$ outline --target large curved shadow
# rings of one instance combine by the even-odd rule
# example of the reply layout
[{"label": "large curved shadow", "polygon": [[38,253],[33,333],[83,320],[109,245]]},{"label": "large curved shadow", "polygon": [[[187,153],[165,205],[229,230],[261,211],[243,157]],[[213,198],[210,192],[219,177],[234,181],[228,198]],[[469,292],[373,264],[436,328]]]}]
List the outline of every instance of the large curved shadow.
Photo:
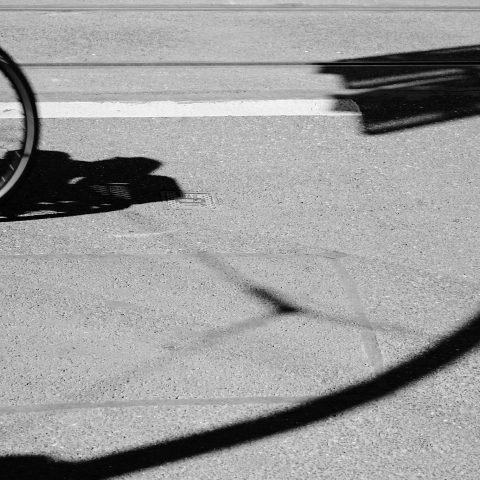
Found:
[{"label": "large curved shadow", "polygon": [[347,93],[336,95],[336,99],[352,99],[358,106],[362,114],[364,134],[379,134],[478,115],[480,111],[480,44],[462,47],[404,53],[342,60],[321,68],[320,73],[334,74],[342,77]]},{"label": "large curved shadow", "polygon": [[[423,352],[372,379],[311,400],[276,413],[162,442],[155,443],[84,461],[65,461],[42,455],[13,455],[0,457],[0,470],[2,478],[8,480],[47,479],[52,480],[67,479],[100,480],[170,463],[251,442],[298,429],[387,396],[445,367],[474,349],[480,342],[480,313],[476,313],[462,327]],[[323,73],[341,74],[352,92],[341,96],[353,99],[361,108],[366,134],[383,133],[480,114],[479,69],[480,46],[467,47],[364,58],[351,61],[342,61],[322,69]],[[82,162],[72,167],[70,158],[63,158],[71,173],[46,178],[46,191],[37,188],[26,196],[4,220],[15,220],[26,213],[39,212],[47,204],[57,216],[81,214],[123,208],[133,203],[161,200],[165,193],[159,196],[157,179],[151,194],[146,194],[149,188],[134,189],[143,183],[138,181],[138,171],[132,178],[128,172],[134,162],[126,162],[124,172],[116,171],[107,160],[103,171],[101,162],[93,167]],[[259,297],[274,302],[279,308],[284,306],[265,290],[257,289],[254,293]],[[147,176],[153,166],[150,159],[146,161],[140,177]],[[161,190],[169,193],[172,185],[169,178]],[[88,175],[75,173],[77,168]],[[51,190],[60,178],[60,185]]]},{"label": "large curved shadow", "polygon": [[92,162],[71,159],[67,153],[58,151],[37,151],[36,156],[36,166],[24,185],[7,204],[0,207],[0,222],[20,221],[89,214],[125,209],[134,204],[165,201],[181,198],[183,194],[177,182],[173,178],[151,174],[163,164],[155,159],[140,157],[118,157]]},{"label": "large curved shadow", "polygon": [[382,398],[445,367],[471,350],[480,343],[480,313],[476,313],[463,327],[414,358],[403,363],[372,379],[327,395],[317,398],[280,412],[171,440],[128,450],[85,461],[61,461],[47,456],[33,455],[7,456],[0,458],[0,471],[5,480],[25,480],[29,479],[44,480],[76,479],[89,480],[109,479],[119,475],[166,464],[239,445],[297,429],[333,416],[345,411]]}]

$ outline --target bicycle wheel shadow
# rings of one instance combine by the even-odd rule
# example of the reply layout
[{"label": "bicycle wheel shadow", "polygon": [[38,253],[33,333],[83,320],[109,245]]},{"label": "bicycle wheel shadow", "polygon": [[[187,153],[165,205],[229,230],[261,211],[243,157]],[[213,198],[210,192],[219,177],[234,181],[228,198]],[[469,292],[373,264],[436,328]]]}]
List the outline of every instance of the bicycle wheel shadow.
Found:
[{"label": "bicycle wheel shadow", "polygon": [[9,455],[0,457],[0,471],[4,480],[102,480],[159,466],[221,450],[295,430],[385,397],[447,366],[475,348],[480,342],[480,313],[476,313],[461,328],[417,356],[369,380],[311,400],[279,412],[174,439],[130,449],[83,461],[65,461],[44,455]]},{"label": "bicycle wheel shadow", "polygon": [[20,221],[90,214],[125,209],[134,204],[168,201],[183,197],[183,191],[172,177],[152,175],[162,164],[160,161],[144,157],[118,157],[92,162],[73,160],[67,153],[58,151],[37,151],[36,156],[36,164],[29,177],[11,200],[0,208],[0,222]]},{"label": "bicycle wheel shadow", "polygon": [[[478,347],[480,340],[480,313],[476,313],[459,329],[416,356],[373,378],[276,413],[161,442],[141,446],[83,461],[67,461],[44,455],[13,455],[0,457],[0,471],[6,480],[48,479],[53,480],[68,479],[97,480],[106,479],[230,448],[301,428],[332,417],[341,413],[384,398],[444,368]],[[322,72],[343,75],[345,82],[352,91],[346,97],[355,100],[362,111],[366,134],[383,133],[480,114],[480,96],[473,86],[478,85],[478,67],[474,65],[440,65],[453,59],[470,62],[479,60],[480,46],[425,52],[411,52],[400,55],[364,58],[357,62],[404,63],[408,65],[362,65],[352,68],[341,61],[322,70]],[[266,299],[267,293],[258,290],[259,295]],[[447,98],[445,92],[451,92]]]}]

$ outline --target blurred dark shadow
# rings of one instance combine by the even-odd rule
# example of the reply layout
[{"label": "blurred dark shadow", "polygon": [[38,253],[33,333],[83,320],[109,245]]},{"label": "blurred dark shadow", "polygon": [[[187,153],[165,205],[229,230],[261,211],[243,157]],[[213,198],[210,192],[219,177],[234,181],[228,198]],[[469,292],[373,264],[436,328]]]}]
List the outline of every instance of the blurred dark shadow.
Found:
[{"label": "blurred dark shadow", "polygon": [[336,95],[336,99],[349,99],[355,101],[359,107],[363,117],[364,132],[368,134],[378,134],[447,121],[476,115],[480,113],[480,45],[405,53],[343,60],[320,69],[320,73],[341,75],[346,88],[352,91]]},{"label": "blurred dark shadow", "polygon": [[178,438],[127,450],[84,461],[64,461],[41,455],[15,455],[0,457],[1,480],[94,480],[107,479],[225,449],[298,429],[384,397],[447,366],[467,353],[480,343],[480,313],[476,313],[464,326],[419,355],[369,380],[311,400],[288,409],[261,417]]},{"label": "blurred dark shadow", "polygon": [[197,258],[211,268],[219,272],[230,282],[236,285],[249,295],[269,306],[273,310],[272,315],[279,315],[295,313],[306,313],[306,310],[290,301],[285,300],[282,295],[246,279],[236,270],[228,264],[221,261],[215,256],[205,251],[197,253]]},{"label": "blurred dark shadow", "polygon": [[[301,428],[385,397],[446,367],[474,349],[480,342],[480,313],[476,313],[459,329],[418,355],[371,379],[316,398],[279,412],[189,435],[122,451],[83,461],[65,461],[44,455],[13,455],[0,457],[1,480],[96,480],[107,479],[230,448]],[[372,57],[344,61],[322,68],[322,73],[342,75],[349,92],[337,97],[353,99],[362,111],[365,130],[368,134],[384,133],[476,115],[480,112],[480,88],[479,84],[480,46],[466,47]],[[63,166],[56,172],[56,162],[52,161],[49,174],[28,193],[20,204],[15,206],[18,215],[41,211],[46,205],[58,215],[81,214],[123,208],[134,203],[165,200],[165,192],[171,192],[175,181],[166,177],[163,183],[148,176],[160,164],[151,159],[114,159],[92,163],[72,161],[66,154],[56,152],[41,152],[57,158]],[[272,306],[275,314],[294,313],[302,309],[279,297],[276,293],[256,285],[244,287],[250,294]],[[203,256],[206,262],[238,283],[240,277],[213,259]],[[5,220],[16,220],[15,213]]]},{"label": "blurred dark shadow", "polygon": [[162,164],[158,160],[142,157],[118,157],[92,162],[73,160],[67,153],[56,151],[37,151],[37,163],[31,175],[8,203],[0,206],[0,222],[20,221],[89,214],[125,209],[134,204],[165,201],[181,198],[183,194],[176,181],[169,177],[152,175]]}]

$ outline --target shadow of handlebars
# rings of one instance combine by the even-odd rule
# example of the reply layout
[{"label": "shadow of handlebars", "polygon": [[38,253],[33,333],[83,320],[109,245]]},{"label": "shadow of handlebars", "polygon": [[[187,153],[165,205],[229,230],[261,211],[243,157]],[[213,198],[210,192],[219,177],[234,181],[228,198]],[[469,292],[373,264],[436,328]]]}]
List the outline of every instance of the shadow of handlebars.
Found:
[{"label": "shadow of handlebars", "polygon": [[353,100],[358,106],[362,114],[364,133],[369,134],[387,133],[410,128],[478,115],[480,111],[480,45],[405,53],[361,58],[352,60],[342,60],[321,68],[320,73],[340,75],[348,92],[336,96],[336,98]]}]

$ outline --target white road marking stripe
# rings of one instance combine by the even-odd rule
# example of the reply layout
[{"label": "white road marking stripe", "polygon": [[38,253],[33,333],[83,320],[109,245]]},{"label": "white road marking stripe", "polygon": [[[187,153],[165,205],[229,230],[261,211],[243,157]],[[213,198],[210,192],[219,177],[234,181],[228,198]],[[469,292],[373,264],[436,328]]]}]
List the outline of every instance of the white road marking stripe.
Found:
[{"label": "white road marking stripe", "polygon": [[[147,102],[38,102],[39,118],[151,118],[174,117],[221,117],[230,116],[234,117],[247,116],[330,116],[361,115],[353,101],[346,100],[338,101],[334,99],[282,99],[278,100],[242,100],[220,101],[190,102],[159,101]],[[0,119],[20,118],[21,112],[19,104],[11,103],[0,103]]]}]

